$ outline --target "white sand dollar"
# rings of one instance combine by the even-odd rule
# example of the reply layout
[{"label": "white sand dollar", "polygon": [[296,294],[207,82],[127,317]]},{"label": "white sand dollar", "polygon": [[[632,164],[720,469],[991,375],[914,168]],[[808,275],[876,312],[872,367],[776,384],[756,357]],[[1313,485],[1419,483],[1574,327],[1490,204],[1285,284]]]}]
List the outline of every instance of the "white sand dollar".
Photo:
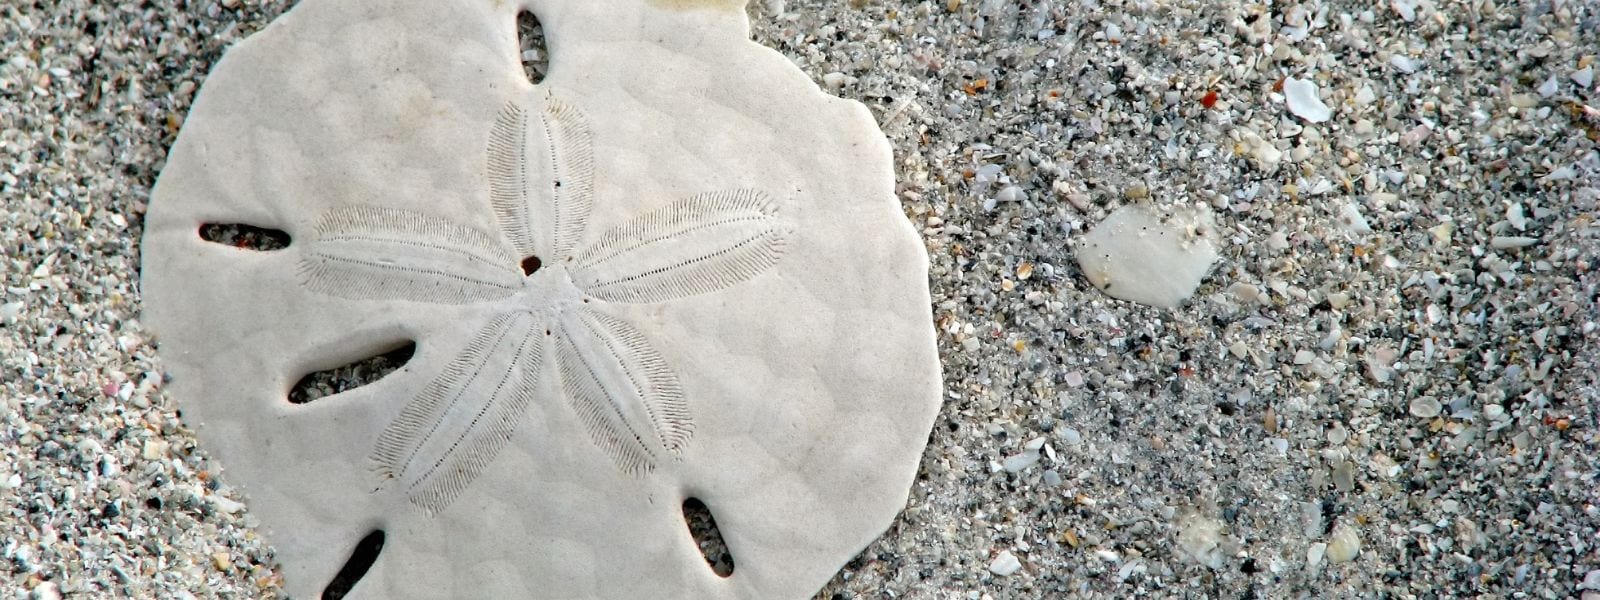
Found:
[{"label": "white sand dollar", "polygon": [[[806,598],[885,528],[904,503],[940,397],[923,246],[894,199],[890,149],[863,106],[825,95],[783,57],[750,42],[741,1],[592,0],[561,2],[305,0],[273,24],[231,50],[206,82],[155,189],[142,248],[146,321],[158,337],[184,415],[264,526],[295,597],[318,597],[346,566],[359,540],[382,538],[382,548],[349,593],[352,598]],[[359,387],[307,402],[289,402],[288,392],[304,375],[415,344],[404,367]],[[714,572],[690,535],[682,509],[691,498],[708,506],[734,560],[730,577]],[[530,9],[543,23],[552,60],[546,78],[531,84],[519,64],[516,17]],[[219,222],[282,232],[283,248],[269,250],[214,243],[199,232]]]}]

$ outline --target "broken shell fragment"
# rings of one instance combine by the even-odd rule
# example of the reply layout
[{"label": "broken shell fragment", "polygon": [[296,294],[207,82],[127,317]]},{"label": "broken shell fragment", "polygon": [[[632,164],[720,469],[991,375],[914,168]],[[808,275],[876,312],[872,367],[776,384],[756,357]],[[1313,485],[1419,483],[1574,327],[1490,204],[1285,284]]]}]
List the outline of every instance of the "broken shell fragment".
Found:
[{"label": "broken shell fragment", "polygon": [[1203,208],[1182,208],[1164,213],[1143,205],[1126,205],[1114,212],[1086,235],[1078,247],[1077,255],[1080,267],[1092,284],[1103,292],[1113,297],[1164,308],[1175,308],[1192,295],[1218,255],[1213,241],[1216,236],[1209,211]]}]

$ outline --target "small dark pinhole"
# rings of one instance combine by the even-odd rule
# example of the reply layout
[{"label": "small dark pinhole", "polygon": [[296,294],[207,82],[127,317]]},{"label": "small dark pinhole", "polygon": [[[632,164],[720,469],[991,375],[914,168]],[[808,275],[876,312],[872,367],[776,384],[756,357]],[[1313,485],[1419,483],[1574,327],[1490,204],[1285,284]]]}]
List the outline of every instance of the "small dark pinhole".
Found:
[{"label": "small dark pinhole", "polygon": [[548,71],[550,57],[542,25],[533,12],[523,11],[517,15],[517,27],[519,43],[519,57],[527,78],[531,83],[538,84],[544,79]]},{"label": "small dark pinhole", "polygon": [[265,228],[239,223],[204,223],[199,229],[198,233],[201,240],[242,249],[262,252],[280,250],[289,246],[291,239],[288,233],[281,230]]},{"label": "small dark pinhole", "polygon": [[712,514],[707,506],[697,498],[688,498],[683,504],[684,517],[692,537],[705,560],[715,574],[723,578],[731,576],[735,568],[734,559],[724,540]]},{"label": "small dark pinhole", "polygon": [[536,256],[529,256],[522,259],[520,263],[522,270],[526,276],[530,276],[541,268],[543,262]]},{"label": "small dark pinhole", "polygon": [[333,368],[308,374],[301,378],[289,392],[288,399],[293,404],[303,404],[374,383],[404,366],[415,355],[416,343],[408,341],[400,346],[366,358]]},{"label": "small dark pinhole", "polygon": [[385,540],[385,533],[381,530],[375,530],[367,535],[358,542],[349,558],[324,590],[321,597],[324,600],[342,600],[367,573],[382,551]]}]

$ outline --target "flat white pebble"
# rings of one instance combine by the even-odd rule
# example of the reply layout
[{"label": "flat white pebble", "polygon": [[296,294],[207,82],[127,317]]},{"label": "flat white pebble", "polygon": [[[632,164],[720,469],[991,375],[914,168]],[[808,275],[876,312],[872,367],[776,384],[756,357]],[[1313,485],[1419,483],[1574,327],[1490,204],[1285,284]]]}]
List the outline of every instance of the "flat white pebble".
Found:
[{"label": "flat white pebble", "polygon": [[210,496],[217,510],[226,514],[234,514],[244,509],[246,505],[228,498],[219,494],[215,494]]},{"label": "flat white pebble", "polygon": [[1289,110],[1297,116],[1309,122],[1318,123],[1328,121],[1331,117],[1333,111],[1319,98],[1317,86],[1309,80],[1296,79],[1291,77],[1286,79],[1284,85],[1284,94]]},{"label": "flat white pebble", "polygon": [[1415,21],[1416,17],[1416,9],[1417,5],[1416,0],[1391,0],[1391,6],[1398,15],[1405,21],[1409,23]]},{"label": "flat white pebble", "polygon": [[1054,470],[1048,470],[1043,473],[1042,480],[1043,484],[1048,487],[1056,487],[1062,484],[1062,479],[1059,473]]},{"label": "flat white pebble", "polygon": [[21,313],[24,306],[21,301],[0,304],[0,323],[10,324],[15,322]]},{"label": "flat white pebble", "polygon": [[1216,519],[1198,515],[1193,515],[1182,520],[1178,525],[1180,529],[1177,539],[1178,546],[1193,560],[1213,569],[1223,568],[1227,558],[1221,550],[1223,524]]},{"label": "flat white pebble", "polygon": [[1432,418],[1438,416],[1442,409],[1441,403],[1436,399],[1430,396],[1420,396],[1411,399],[1409,403],[1409,411],[1411,415],[1421,418]]},{"label": "flat white pebble", "polygon": [[1414,73],[1421,67],[1422,63],[1414,58],[1401,54],[1395,54],[1390,56],[1390,64],[1403,73],[1408,74]]},{"label": "flat white pebble", "polygon": [[1526,247],[1538,243],[1538,238],[1523,236],[1495,236],[1491,238],[1491,247],[1498,249],[1506,249]]},{"label": "flat white pebble", "polygon": [[1537,89],[1538,93],[1543,97],[1548,98],[1556,94],[1559,90],[1559,82],[1553,74],[1543,82]]},{"label": "flat white pebble", "polygon": [[1008,550],[1002,550],[990,563],[988,569],[991,573],[1002,577],[1006,577],[1014,574],[1022,569],[1022,563],[1013,553]]},{"label": "flat white pebble", "polygon": [[1133,204],[1121,207],[1084,236],[1077,251],[1080,268],[1094,286],[1112,297],[1164,308],[1175,308],[1191,295],[1218,256],[1213,240],[1217,237],[1209,212],[1202,209],[1181,209],[1170,215],[1164,215],[1144,206]]},{"label": "flat white pebble", "polygon": [[1327,548],[1327,543],[1318,542],[1310,545],[1307,549],[1307,565],[1308,569],[1315,569],[1320,566],[1326,554]]},{"label": "flat white pebble", "polygon": [[1600,590],[1600,569],[1595,569],[1587,572],[1582,581],[1579,585],[1579,589],[1596,590]]},{"label": "flat white pebble", "polygon": [[1012,185],[1001,190],[996,196],[996,200],[1003,202],[1019,202],[1025,199],[1026,195],[1020,186]]},{"label": "flat white pebble", "polygon": [[1073,428],[1067,428],[1062,431],[1061,436],[1062,441],[1068,445],[1075,446],[1081,443],[1082,439],[1079,431]]},{"label": "flat white pebble", "polygon": [[32,589],[29,594],[30,600],[60,600],[63,598],[58,585],[54,582],[46,581],[39,584]]},{"label": "flat white pebble", "polygon": [[1037,464],[1041,456],[1039,450],[1028,450],[1006,458],[1003,462],[1003,469],[1010,473],[1018,473]]},{"label": "flat white pebble", "polygon": [[1359,555],[1361,547],[1361,541],[1356,531],[1348,525],[1341,525],[1334,530],[1327,546],[1327,558],[1333,563],[1344,563],[1353,560]]}]

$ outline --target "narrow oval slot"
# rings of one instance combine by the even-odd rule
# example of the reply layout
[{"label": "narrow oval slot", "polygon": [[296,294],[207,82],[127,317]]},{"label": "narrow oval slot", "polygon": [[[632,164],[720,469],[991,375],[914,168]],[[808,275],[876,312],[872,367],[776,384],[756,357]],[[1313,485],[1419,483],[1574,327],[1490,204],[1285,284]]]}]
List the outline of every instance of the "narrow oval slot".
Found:
[{"label": "narrow oval slot", "polygon": [[202,240],[246,250],[266,252],[280,250],[289,246],[291,242],[290,234],[282,230],[266,228],[240,223],[205,223],[198,229],[198,235]]},{"label": "narrow oval slot", "polygon": [[735,567],[734,559],[709,508],[699,499],[691,497],[685,500],[682,507],[686,524],[697,547],[710,568],[718,577],[727,578],[733,574]]},{"label": "narrow oval slot", "polygon": [[289,403],[303,404],[374,383],[404,366],[415,354],[416,342],[407,341],[400,345],[372,356],[340,366],[307,374],[292,387],[288,395]]},{"label": "narrow oval slot", "polygon": [[548,71],[550,57],[541,23],[532,12],[522,11],[517,16],[517,27],[519,43],[519,58],[527,78],[533,84],[541,83]]},{"label": "narrow oval slot", "polygon": [[322,600],[341,600],[359,583],[376,561],[384,546],[385,534],[384,530],[375,530],[358,541],[349,558],[326,587],[321,596]]}]

